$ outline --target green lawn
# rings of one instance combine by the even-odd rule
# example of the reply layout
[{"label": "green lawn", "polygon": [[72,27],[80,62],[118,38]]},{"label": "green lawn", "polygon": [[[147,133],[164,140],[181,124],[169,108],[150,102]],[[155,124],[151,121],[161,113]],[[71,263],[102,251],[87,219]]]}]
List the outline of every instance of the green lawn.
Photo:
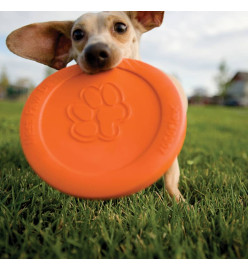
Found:
[{"label": "green lawn", "polygon": [[23,107],[22,103],[0,102],[0,258],[248,258],[248,109],[215,107],[190,107],[188,115],[188,127],[186,140],[179,159],[181,167],[181,177],[180,188],[187,201],[193,205],[193,209],[189,211],[185,205],[177,205],[164,193],[162,180],[143,191],[128,197],[116,200],[104,201],[92,201],[74,198],[63,194],[51,188],[32,172],[24,157],[20,146],[18,134],[20,114]]}]

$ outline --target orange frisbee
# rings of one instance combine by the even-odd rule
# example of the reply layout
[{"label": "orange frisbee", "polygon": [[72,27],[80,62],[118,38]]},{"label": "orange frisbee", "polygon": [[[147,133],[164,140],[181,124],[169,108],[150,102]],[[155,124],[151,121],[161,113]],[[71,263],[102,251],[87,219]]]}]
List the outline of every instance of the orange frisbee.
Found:
[{"label": "orange frisbee", "polygon": [[120,197],[131,194],[149,186],[161,177],[170,166],[180,151],[185,137],[186,127],[186,115],[179,95],[174,85],[163,72],[147,64],[136,60],[124,59],[120,65],[114,69],[93,75],[89,75],[82,72],[78,65],[67,67],[53,74],[43,81],[32,93],[26,103],[22,113],[20,128],[21,143],[25,155],[29,163],[36,173],[51,186],[65,193],[79,197],[94,199],[104,199]]}]

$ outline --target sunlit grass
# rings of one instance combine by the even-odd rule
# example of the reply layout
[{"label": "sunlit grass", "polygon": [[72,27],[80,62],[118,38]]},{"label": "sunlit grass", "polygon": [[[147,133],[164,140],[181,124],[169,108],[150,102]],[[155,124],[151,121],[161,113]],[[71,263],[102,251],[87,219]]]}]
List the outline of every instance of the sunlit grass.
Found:
[{"label": "sunlit grass", "polygon": [[179,158],[181,169],[181,177],[180,188],[183,194],[194,207],[189,211],[186,205],[176,205],[164,192],[162,179],[147,189],[129,197],[107,201],[92,201],[79,199],[65,195],[53,189],[46,184],[31,170],[24,157],[20,146],[18,133],[20,113],[23,105],[20,103],[0,102],[0,258],[7,258],[248,258],[248,135],[248,110],[240,108],[208,107],[189,107],[188,124],[186,141]]}]

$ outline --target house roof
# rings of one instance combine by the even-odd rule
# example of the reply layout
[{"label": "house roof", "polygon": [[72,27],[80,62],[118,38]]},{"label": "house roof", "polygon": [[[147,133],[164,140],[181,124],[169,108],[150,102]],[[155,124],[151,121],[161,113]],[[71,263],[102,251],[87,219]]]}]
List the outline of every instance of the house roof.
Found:
[{"label": "house roof", "polygon": [[237,72],[231,80],[232,81],[237,80],[248,81],[248,72]]}]

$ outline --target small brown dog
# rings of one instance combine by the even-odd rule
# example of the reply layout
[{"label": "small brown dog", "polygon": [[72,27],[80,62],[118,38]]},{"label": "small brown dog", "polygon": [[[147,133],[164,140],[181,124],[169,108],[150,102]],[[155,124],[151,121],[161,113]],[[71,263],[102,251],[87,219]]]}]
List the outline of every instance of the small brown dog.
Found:
[{"label": "small brown dog", "polygon": [[[140,59],[139,52],[139,46],[140,38],[143,33],[161,25],[163,20],[164,12],[160,11],[142,11],[112,12],[88,13],[83,15],[75,21],[56,21],[32,24],[23,27],[12,32],[8,37],[6,42],[9,49],[16,54],[25,58],[31,59],[56,69],[60,69],[65,67],[67,63],[74,59],[84,72],[92,74],[113,68],[119,64],[123,58]],[[171,197],[175,197],[177,202],[184,199],[178,188],[180,172],[177,157],[164,176],[165,186]],[[187,99],[180,84],[173,78],[171,78],[178,90],[183,102],[186,111],[187,109]]]}]

